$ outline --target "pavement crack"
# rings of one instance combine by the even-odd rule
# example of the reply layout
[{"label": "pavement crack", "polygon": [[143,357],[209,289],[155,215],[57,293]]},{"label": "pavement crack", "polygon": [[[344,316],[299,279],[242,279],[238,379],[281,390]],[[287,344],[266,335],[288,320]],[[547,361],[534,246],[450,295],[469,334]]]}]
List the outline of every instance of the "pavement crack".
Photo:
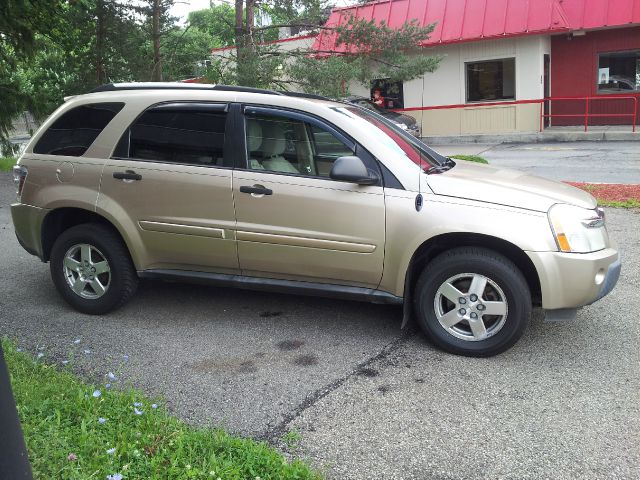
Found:
[{"label": "pavement crack", "polygon": [[391,342],[383,347],[377,354],[366,359],[346,374],[330,383],[319,388],[306,397],[304,401],[284,416],[280,422],[257,437],[258,440],[266,441],[271,444],[276,444],[287,433],[289,425],[303,413],[324,398],[342,386],[348,380],[353,377],[361,374],[361,372],[370,370],[370,366],[376,362],[385,359],[398,350],[406,341],[413,332],[412,328],[405,328],[400,335]]}]

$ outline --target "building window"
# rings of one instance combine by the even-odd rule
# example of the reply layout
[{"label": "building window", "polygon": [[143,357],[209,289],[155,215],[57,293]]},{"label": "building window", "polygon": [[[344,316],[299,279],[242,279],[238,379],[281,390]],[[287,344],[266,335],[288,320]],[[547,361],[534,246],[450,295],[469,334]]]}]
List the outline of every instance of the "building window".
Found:
[{"label": "building window", "polygon": [[598,73],[597,84],[599,93],[616,92],[614,93],[635,92],[640,91],[640,51],[628,51],[621,52],[598,54]]},{"label": "building window", "polygon": [[370,98],[373,103],[379,107],[386,109],[395,109],[404,108],[403,87],[403,82],[399,81],[392,81],[388,79],[376,79],[371,82]]},{"label": "building window", "polygon": [[515,58],[477,62],[465,63],[466,77],[466,102],[473,102],[515,99]]}]

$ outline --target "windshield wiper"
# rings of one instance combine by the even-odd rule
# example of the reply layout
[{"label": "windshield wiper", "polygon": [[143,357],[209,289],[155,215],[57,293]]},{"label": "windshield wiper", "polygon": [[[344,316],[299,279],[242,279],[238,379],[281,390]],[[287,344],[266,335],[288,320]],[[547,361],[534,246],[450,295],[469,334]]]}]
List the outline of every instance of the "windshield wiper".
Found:
[{"label": "windshield wiper", "polygon": [[446,156],[443,163],[439,165],[431,167],[425,170],[426,175],[433,174],[437,174],[445,172],[452,168],[457,164],[450,158]]}]

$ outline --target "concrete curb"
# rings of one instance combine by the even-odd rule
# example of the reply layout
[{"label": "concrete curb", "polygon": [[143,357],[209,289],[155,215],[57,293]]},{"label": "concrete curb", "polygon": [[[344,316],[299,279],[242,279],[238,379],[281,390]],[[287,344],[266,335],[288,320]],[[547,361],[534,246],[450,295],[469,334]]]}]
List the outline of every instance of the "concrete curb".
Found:
[{"label": "concrete curb", "polygon": [[491,134],[452,136],[429,136],[421,138],[425,143],[442,145],[445,144],[471,144],[475,143],[484,144],[517,143],[544,143],[551,142],[606,141],[640,141],[640,131],[636,132],[611,132],[605,131],[577,132],[554,132],[532,133],[510,133],[497,135]]}]

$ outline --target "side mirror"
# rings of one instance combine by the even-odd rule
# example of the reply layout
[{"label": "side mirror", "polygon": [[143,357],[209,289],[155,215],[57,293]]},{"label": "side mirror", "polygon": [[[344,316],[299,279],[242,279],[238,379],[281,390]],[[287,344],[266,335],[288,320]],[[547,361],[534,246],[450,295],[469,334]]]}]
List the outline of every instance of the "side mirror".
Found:
[{"label": "side mirror", "polygon": [[362,160],[356,156],[343,156],[336,159],[330,172],[330,178],[336,180],[354,183],[361,185],[373,185],[378,183],[379,178],[375,173],[368,171]]}]

